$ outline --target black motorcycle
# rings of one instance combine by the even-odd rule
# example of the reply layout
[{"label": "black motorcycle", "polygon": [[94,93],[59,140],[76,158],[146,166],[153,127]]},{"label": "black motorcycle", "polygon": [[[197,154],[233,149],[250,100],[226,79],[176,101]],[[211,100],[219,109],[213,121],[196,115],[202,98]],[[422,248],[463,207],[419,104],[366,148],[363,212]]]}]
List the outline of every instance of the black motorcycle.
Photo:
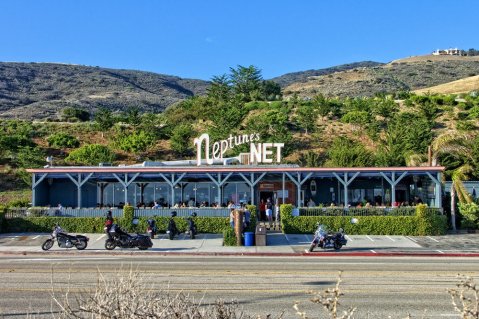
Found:
[{"label": "black motorcycle", "polygon": [[121,248],[137,248],[141,250],[145,250],[152,247],[153,244],[149,236],[139,234],[131,235],[125,232],[117,225],[113,224],[109,231],[109,237],[105,243],[105,248],[108,250],[114,250],[117,246]]},{"label": "black motorcycle", "polygon": [[345,237],[344,232],[341,227],[338,232],[334,233],[330,233],[326,226],[327,225],[318,224],[318,228],[315,232],[314,237],[311,243],[309,248],[309,252],[312,252],[316,246],[324,249],[333,248],[336,250],[338,250],[348,243]]},{"label": "black motorcycle", "polygon": [[188,223],[188,228],[187,235],[188,233],[191,239],[195,239],[195,235],[197,234],[197,229],[195,224],[194,219],[197,215],[196,212],[194,212],[188,217],[187,221]]},{"label": "black motorcycle", "polygon": [[157,232],[156,222],[155,219],[148,219],[147,222],[148,226],[147,227],[147,232],[149,236],[153,239]]},{"label": "black motorcycle", "polygon": [[180,232],[177,227],[175,222],[174,217],[176,217],[177,213],[175,211],[171,213],[171,216],[168,224],[167,231],[168,236],[169,234],[169,239],[172,240],[173,240],[175,235],[179,235],[180,233]]},{"label": "black motorcycle", "polygon": [[75,247],[79,250],[84,250],[87,246],[89,239],[88,237],[81,235],[70,235],[63,230],[59,225],[55,225],[55,226],[52,232],[51,237],[44,242],[41,247],[45,251],[49,250],[53,246],[56,238],[59,248],[70,248]]}]

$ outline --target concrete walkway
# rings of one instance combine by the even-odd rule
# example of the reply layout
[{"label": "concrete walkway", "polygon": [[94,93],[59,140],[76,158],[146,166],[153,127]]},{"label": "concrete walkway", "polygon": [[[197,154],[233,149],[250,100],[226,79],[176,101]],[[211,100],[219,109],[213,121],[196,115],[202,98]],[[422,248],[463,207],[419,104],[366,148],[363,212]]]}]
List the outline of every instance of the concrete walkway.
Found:
[{"label": "concrete walkway", "polygon": [[278,255],[303,255],[314,256],[327,254],[369,256],[429,255],[446,256],[464,256],[479,257],[479,234],[464,234],[441,236],[427,236],[419,237],[397,236],[355,235],[345,235],[349,243],[338,251],[317,248],[311,253],[306,252],[314,235],[302,234],[284,234],[277,232],[268,233],[266,246],[233,247],[229,246],[223,246],[223,239],[221,234],[200,234],[193,241],[183,234],[170,241],[164,233],[153,239],[153,247],[145,252],[137,249],[125,249],[117,248],[113,251],[105,251],[104,246],[106,234],[84,234],[90,238],[87,249],[83,251],[59,248],[56,244],[49,252],[42,251],[40,246],[50,235],[43,233],[28,233],[0,234],[0,254],[40,254],[60,252],[91,253],[97,254],[102,253],[127,254],[136,253],[149,254],[153,253],[160,254],[225,255],[255,255],[259,256]]}]

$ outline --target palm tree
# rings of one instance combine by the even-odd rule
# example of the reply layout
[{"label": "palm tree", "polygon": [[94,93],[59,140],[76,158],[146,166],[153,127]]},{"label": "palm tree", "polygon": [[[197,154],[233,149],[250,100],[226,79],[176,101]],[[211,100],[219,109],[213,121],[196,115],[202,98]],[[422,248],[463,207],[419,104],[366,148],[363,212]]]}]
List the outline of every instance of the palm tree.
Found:
[{"label": "palm tree", "polygon": [[[443,154],[452,154],[470,159],[472,158],[470,141],[471,142],[470,136],[456,132],[448,132],[440,135],[435,138],[428,150],[428,156],[421,154],[412,154],[408,156],[407,163],[408,166],[435,166],[439,165],[439,156]],[[452,174],[451,195],[451,225],[453,230],[456,231],[456,225],[455,221],[456,217],[456,195],[460,203],[468,203],[472,201],[471,197],[464,186],[463,181],[468,179],[468,174],[472,172],[472,167],[466,163],[453,170]]]}]

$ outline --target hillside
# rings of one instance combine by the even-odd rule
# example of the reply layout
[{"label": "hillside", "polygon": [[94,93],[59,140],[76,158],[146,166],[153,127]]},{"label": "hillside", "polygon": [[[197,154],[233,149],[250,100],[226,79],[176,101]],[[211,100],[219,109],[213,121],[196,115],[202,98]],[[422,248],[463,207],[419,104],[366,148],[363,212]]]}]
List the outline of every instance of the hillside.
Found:
[{"label": "hillside", "polygon": [[417,90],[413,91],[418,94],[432,93],[443,94],[452,94],[467,93],[473,91],[479,91],[479,74],[478,76],[474,76],[443,84],[435,86]]},{"label": "hillside", "polygon": [[293,83],[300,82],[307,82],[309,77],[316,76],[327,75],[332,73],[345,71],[357,68],[366,67],[371,67],[380,66],[384,64],[382,63],[370,61],[364,61],[362,62],[358,62],[340,65],[327,68],[289,73],[270,79],[277,83],[283,88],[288,86]]},{"label": "hillside", "polygon": [[208,82],[200,80],[188,79],[142,71],[109,69],[105,68],[76,65],[45,63],[0,63],[0,118],[20,118],[27,119],[56,118],[58,111],[66,107],[73,107],[82,108],[91,112],[100,107],[109,108],[113,111],[124,110],[132,106],[138,107],[141,111],[162,112],[166,107],[191,96],[205,93]]},{"label": "hillside", "polygon": [[285,97],[297,94],[301,97],[311,97],[320,93],[326,96],[335,97],[333,96],[345,97],[372,96],[377,93],[386,92],[411,91],[450,82],[479,74],[479,57],[460,57],[436,56],[428,55],[397,60],[384,65],[371,67],[363,67],[321,76],[310,77],[307,81],[294,83],[283,89]]}]

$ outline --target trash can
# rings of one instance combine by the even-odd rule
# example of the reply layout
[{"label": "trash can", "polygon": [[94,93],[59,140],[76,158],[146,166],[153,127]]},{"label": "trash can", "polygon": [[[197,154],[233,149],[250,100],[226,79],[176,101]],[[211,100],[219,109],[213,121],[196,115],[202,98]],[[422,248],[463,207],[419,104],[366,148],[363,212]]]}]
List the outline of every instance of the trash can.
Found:
[{"label": "trash can", "polygon": [[252,232],[245,232],[244,234],[244,238],[245,246],[254,246],[254,233]]},{"label": "trash can", "polygon": [[266,246],[266,227],[261,225],[257,225],[256,227],[255,234],[255,238],[256,246]]}]

